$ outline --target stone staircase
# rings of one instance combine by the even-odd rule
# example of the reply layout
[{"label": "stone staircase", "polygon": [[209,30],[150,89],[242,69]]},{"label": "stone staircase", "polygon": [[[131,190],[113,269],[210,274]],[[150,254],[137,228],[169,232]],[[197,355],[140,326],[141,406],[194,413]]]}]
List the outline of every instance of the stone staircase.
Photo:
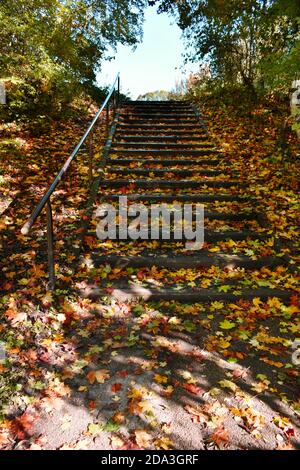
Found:
[{"label": "stone staircase", "polygon": [[[292,293],[287,290],[277,290],[268,279],[268,271],[287,263],[272,236],[272,231],[266,226],[264,215],[256,211],[256,201],[247,194],[247,183],[243,176],[236,173],[209,136],[204,123],[196,114],[190,104],[182,101],[154,102],[135,101],[127,103],[121,108],[117,121],[116,130],[109,152],[104,161],[103,175],[96,180],[91,201],[93,215],[83,239],[85,244],[81,262],[89,272],[88,287],[82,290],[83,295],[92,297],[111,296],[123,300],[139,297],[149,300],[178,300],[184,302],[210,301],[217,300],[232,301],[243,299],[278,297],[287,300]],[[103,203],[109,203],[118,208],[119,196],[127,196],[128,204],[139,203],[146,205],[164,203],[168,204],[201,203],[205,205],[205,244],[202,250],[185,250],[185,237],[178,241],[171,233],[170,240],[117,240],[105,242],[97,239],[96,232],[97,223],[96,208]],[[102,268],[116,269],[123,274],[112,283],[100,278],[96,273]],[[187,283],[184,270],[188,271],[188,278],[195,280]]]}]

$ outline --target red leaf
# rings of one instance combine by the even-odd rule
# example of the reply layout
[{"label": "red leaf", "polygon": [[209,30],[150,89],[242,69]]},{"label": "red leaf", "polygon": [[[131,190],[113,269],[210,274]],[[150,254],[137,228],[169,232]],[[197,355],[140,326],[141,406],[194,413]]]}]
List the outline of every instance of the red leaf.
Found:
[{"label": "red leaf", "polygon": [[297,295],[293,295],[290,297],[290,301],[291,305],[296,306],[298,306],[299,300],[298,302],[298,297]]},{"label": "red leaf", "polygon": [[128,371],[124,370],[120,370],[122,371],[118,371],[117,374],[118,376],[124,378],[128,376],[129,375]]},{"label": "red leaf", "polygon": [[116,393],[117,392],[121,390],[122,386],[122,384],[118,383],[114,383],[116,384],[112,384],[111,388],[112,392]]},{"label": "red leaf", "polygon": [[184,389],[193,394],[198,395],[203,395],[205,391],[201,388],[192,384],[184,384],[183,387]]}]

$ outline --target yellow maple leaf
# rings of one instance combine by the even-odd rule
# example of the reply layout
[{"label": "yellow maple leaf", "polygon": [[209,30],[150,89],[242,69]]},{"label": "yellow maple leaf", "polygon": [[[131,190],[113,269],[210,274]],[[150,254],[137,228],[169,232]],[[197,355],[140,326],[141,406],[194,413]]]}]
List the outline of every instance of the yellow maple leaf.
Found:
[{"label": "yellow maple leaf", "polygon": [[173,448],[173,444],[171,440],[167,437],[163,437],[161,438],[156,440],[155,443],[156,448],[165,450],[169,450]]},{"label": "yellow maple leaf", "polygon": [[93,384],[95,381],[99,383],[104,383],[110,377],[109,372],[107,369],[99,369],[101,370],[91,371],[86,376],[89,382],[89,383]]},{"label": "yellow maple leaf", "polygon": [[225,340],[226,339],[221,339],[218,344],[220,348],[225,349],[229,347],[231,343],[230,342]]},{"label": "yellow maple leaf", "polygon": [[161,374],[155,374],[154,379],[154,381],[160,384],[165,383],[169,382],[168,381],[168,377],[160,375]]},{"label": "yellow maple leaf", "polygon": [[130,398],[134,400],[141,400],[142,397],[142,393],[140,389],[135,388],[131,388],[131,389],[128,394],[128,398]]},{"label": "yellow maple leaf", "polygon": [[254,306],[258,308],[259,308],[259,306],[263,304],[263,303],[260,298],[256,297],[258,298],[254,298],[253,301],[252,300]]},{"label": "yellow maple leaf", "polygon": [[217,301],[211,303],[211,307],[209,307],[213,310],[218,310],[223,308],[224,307],[224,303]]},{"label": "yellow maple leaf", "polygon": [[282,305],[279,299],[275,297],[271,298],[269,298],[267,303],[270,307],[281,308]]},{"label": "yellow maple leaf", "polygon": [[150,413],[154,410],[153,409],[149,401],[145,400],[141,401],[140,401],[138,405],[142,413]]}]

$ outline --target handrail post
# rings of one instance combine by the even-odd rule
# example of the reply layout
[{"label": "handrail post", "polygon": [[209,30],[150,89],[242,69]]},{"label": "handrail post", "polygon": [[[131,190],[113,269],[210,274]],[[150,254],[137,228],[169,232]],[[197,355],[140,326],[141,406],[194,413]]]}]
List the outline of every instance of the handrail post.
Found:
[{"label": "handrail post", "polygon": [[108,101],[106,108],[106,133],[108,137],[109,134],[109,103]]},{"label": "handrail post", "polygon": [[89,139],[89,172],[88,170],[89,184],[91,185],[93,177],[93,134],[91,131]]},{"label": "handrail post", "polygon": [[117,85],[117,106],[119,109],[120,103],[120,76],[118,76]]},{"label": "handrail post", "polygon": [[49,282],[49,286],[50,290],[54,290],[55,288],[55,275],[54,252],[54,243],[53,226],[53,222],[52,209],[50,199],[47,202],[46,206],[47,218],[47,232],[48,254],[48,260]]},{"label": "handrail post", "polygon": [[113,95],[113,119],[115,118],[116,112],[116,99],[117,101],[116,94],[116,90],[114,90]]}]

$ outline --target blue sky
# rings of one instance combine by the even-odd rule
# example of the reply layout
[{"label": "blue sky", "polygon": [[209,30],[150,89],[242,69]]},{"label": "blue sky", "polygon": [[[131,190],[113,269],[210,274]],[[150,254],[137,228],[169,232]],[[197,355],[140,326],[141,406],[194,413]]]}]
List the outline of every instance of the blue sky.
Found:
[{"label": "blue sky", "polygon": [[119,46],[114,60],[110,62],[108,61],[103,64],[102,69],[97,78],[100,85],[109,85],[119,70],[121,74],[121,83],[122,91],[129,94],[135,100],[138,95],[161,89],[170,90],[174,87],[176,79],[179,79],[190,72],[193,68],[192,64],[181,71],[183,63],[182,53],[184,52],[184,44],[181,38],[181,31],[168,15],[164,14],[158,15],[155,8],[149,7],[145,12],[144,35],[143,39],[134,52],[131,47]]}]

